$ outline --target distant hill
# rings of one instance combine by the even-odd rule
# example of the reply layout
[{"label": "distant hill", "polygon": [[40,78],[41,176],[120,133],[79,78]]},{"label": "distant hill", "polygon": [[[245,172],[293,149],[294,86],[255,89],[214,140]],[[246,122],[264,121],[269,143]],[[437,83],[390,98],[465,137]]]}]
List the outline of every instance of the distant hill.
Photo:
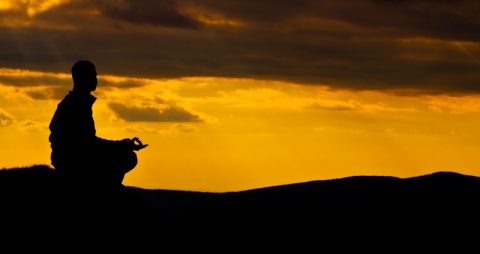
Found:
[{"label": "distant hill", "polygon": [[480,178],[453,172],[438,172],[417,177],[403,178],[387,176],[354,176],[337,179],[313,181],[234,192],[218,193],[160,190],[153,190],[130,187],[132,191],[146,197],[164,219],[162,225],[166,228],[182,230],[188,228],[189,233],[197,236],[202,234],[205,228],[211,229],[223,236],[231,234],[236,236],[242,232],[248,232],[249,238],[261,239],[265,236],[274,236],[274,239],[283,239],[287,242],[306,241],[310,244],[330,240],[375,239],[404,245],[419,241],[426,245],[429,239],[475,236],[480,226]]},{"label": "distant hill", "polygon": [[159,213],[188,213],[193,211],[226,212],[267,212],[293,210],[300,208],[306,208],[310,211],[327,211],[347,207],[367,209],[371,207],[384,208],[391,208],[415,203],[416,206],[425,208],[449,204],[453,202],[468,204],[463,197],[475,197],[480,194],[480,178],[453,172],[437,172],[432,174],[407,178],[402,178],[387,176],[354,176],[336,179],[314,181],[267,187],[242,191],[221,193],[207,192],[182,191],[155,189],[145,189],[134,187],[128,187],[132,192],[140,194],[148,199]]},{"label": "distant hill", "polygon": [[304,235],[311,230],[346,237],[355,237],[368,235],[378,237],[406,231],[409,237],[435,233],[450,234],[458,234],[464,232],[465,227],[478,230],[480,214],[480,178],[453,172],[440,172],[416,177],[402,178],[387,176],[354,176],[337,179],[313,181],[234,192],[219,193],[149,189],[128,186],[120,193],[107,193],[81,186],[75,191],[59,184],[60,180],[53,169],[45,165],[36,165],[29,167],[5,169],[0,170],[0,200],[4,217],[21,215],[30,219],[32,214],[37,214],[37,220],[48,213],[50,222],[61,216],[63,222],[70,222],[76,218],[94,218],[98,221],[108,221],[125,225],[126,221],[133,224],[146,226],[184,237],[190,236],[199,237],[209,230],[218,237],[248,231],[250,235],[288,235],[293,236]]}]

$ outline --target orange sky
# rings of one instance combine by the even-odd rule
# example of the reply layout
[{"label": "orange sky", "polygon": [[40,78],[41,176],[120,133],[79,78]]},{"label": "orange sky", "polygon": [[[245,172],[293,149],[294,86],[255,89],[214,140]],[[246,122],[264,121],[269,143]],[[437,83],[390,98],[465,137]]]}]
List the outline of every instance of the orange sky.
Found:
[{"label": "orange sky", "polygon": [[269,186],[358,175],[416,176],[439,171],[450,171],[479,176],[480,157],[476,156],[480,143],[480,123],[479,19],[473,14],[480,6],[476,1],[444,1],[440,3],[425,0],[411,1],[300,1],[294,6],[282,2],[230,1],[116,1],[117,6],[106,0],[91,3],[64,0],[56,1],[3,1],[0,5],[0,109],[0,168],[49,163],[48,125],[58,103],[72,87],[69,71],[72,64],[81,59],[92,60],[97,66],[99,85],[94,94],[98,99],[93,108],[98,136],[113,139],[137,136],[150,147],[138,152],[139,164],[124,180],[125,185],[154,189],[169,189],[222,192],[244,190]]}]

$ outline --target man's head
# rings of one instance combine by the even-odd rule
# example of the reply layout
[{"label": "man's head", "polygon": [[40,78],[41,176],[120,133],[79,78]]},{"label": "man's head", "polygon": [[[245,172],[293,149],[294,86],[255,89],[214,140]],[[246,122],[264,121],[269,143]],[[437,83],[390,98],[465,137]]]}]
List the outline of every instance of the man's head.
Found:
[{"label": "man's head", "polygon": [[82,60],[77,62],[73,65],[71,71],[74,85],[73,90],[88,92],[95,91],[97,84],[97,75],[95,65],[89,61]]}]

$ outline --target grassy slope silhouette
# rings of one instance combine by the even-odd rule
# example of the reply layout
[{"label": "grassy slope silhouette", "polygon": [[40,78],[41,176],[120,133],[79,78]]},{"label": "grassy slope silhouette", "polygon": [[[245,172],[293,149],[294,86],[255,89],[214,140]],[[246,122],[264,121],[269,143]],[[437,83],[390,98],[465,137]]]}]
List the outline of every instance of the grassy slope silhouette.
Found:
[{"label": "grassy slope silhouette", "polygon": [[480,195],[480,178],[451,172],[438,172],[418,177],[402,178],[386,176],[354,176],[337,179],[313,181],[234,192],[217,193],[152,189],[144,189],[127,185],[122,193],[106,193],[84,186],[75,186],[74,192],[70,186],[64,186],[52,168],[46,165],[34,165],[33,166],[5,169],[0,170],[0,200],[4,217],[14,218],[20,215],[30,218],[30,223],[49,214],[50,223],[61,220],[63,225],[75,221],[86,222],[78,218],[88,218],[95,225],[108,221],[125,224],[126,219],[133,224],[146,226],[186,237],[200,235],[208,229],[221,235],[238,233],[247,230],[252,234],[288,234],[320,230],[331,235],[353,236],[363,235],[367,232],[377,232],[376,236],[408,231],[410,236],[438,233],[464,232],[463,226],[476,227],[480,210],[478,203]]}]

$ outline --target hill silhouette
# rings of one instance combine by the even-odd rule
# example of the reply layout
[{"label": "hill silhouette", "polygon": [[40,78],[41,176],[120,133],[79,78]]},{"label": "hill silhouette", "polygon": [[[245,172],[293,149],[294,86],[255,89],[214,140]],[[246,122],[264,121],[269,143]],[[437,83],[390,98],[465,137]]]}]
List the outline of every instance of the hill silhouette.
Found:
[{"label": "hill silhouette", "polygon": [[480,218],[480,178],[453,172],[436,172],[428,175],[406,178],[386,176],[354,176],[337,179],[313,181],[234,192],[220,193],[209,193],[144,189],[132,188],[133,191],[147,197],[158,212],[169,218],[175,217],[184,223],[199,228],[216,226],[219,232],[231,232],[233,227],[236,230],[244,229],[250,231],[254,229],[264,233],[295,232],[302,234],[307,227],[334,235],[340,234],[346,237],[350,235],[387,234],[407,232],[409,236],[439,233],[446,235],[465,233],[464,225],[475,228]]},{"label": "hill silhouette", "polygon": [[69,234],[82,232],[86,229],[90,230],[94,228],[99,232],[113,232],[120,227],[133,230],[142,230],[147,229],[149,225],[154,226],[156,217],[153,209],[148,200],[139,195],[128,191],[127,187],[115,189],[104,189],[81,184],[73,185],[69,182],[64,182],[60,175],[48,165],[35,165],[31,166],[21,167],[0,170],[0,217],[4,219],[2,226],[4,230],[18,230],[22,229],[23,233],[28,232],[37,232],[47,228],[52,229],[54,234]]},{"label": "hill silhouette", "polygon": [[438,172],[417,177],[401,178],[386,176],[356,176],[267,187],[242,191],[218,193],[138,188],[133,186],[127,186],[119,192],[112,192],[81,186],[64,186],[53,169],[46,165],[4,169],[0,170],[0,199],[3,218],[15,218],[27,225],[41,221],[65,228],[87,225],[91,229],[100,225],[115,224],[135,226],[134,230],[166,234],[184,239],[199,238],[209,232],[208,236],[236,239],[246,231],[250,237],[268,235],[278,240],[282,237],[309,239],[313,237],[340,237],[346,239],[362,237],[387,238],[387,236],[406,234],[409,238],[435,234],[440,235],[454,235],[465,234],[465,228],[478,231],[480,211],[478,203],[480,195],[480,178],[453,172]]}]

